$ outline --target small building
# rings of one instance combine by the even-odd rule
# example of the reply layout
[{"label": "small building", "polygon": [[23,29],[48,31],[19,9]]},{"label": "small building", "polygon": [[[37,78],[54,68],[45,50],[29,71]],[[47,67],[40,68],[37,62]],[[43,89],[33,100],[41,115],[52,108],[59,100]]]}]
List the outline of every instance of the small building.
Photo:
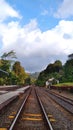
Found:
[{"label": "small building", "polygon": [[54,82],[58,84],[59,82],[59,80],[58,80],[53,77],[49,79],[48,79],[45,84],[46,84],[46,88],[49,88],[50,90],[50,87],[52,84]]}]

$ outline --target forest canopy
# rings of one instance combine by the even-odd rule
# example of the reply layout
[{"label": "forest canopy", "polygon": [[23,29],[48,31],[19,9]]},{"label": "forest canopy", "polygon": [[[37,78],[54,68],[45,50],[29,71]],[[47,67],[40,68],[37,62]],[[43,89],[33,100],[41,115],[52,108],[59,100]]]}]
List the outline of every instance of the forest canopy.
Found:
[{"label": "forest canopy", "polygon": [[1,56],[0,63],[0,85],[5,85],[3,84],[8,85],[12,85],[10,84],[17,85],[25,85],[26,83],[26,78],[27,80],[29,76],[25,71],[25,70],[21,65],[20,61],[15,60],[17,59],[16,54],[12,49],[11,51],[7,52],[6,52]]}]

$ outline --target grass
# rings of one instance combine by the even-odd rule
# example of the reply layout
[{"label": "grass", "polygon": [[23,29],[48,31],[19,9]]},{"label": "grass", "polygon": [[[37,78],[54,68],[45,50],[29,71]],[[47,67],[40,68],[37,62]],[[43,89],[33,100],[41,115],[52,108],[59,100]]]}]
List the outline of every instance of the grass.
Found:
[{"label": "grass", "polygon": [[60,87],[63,86],[72,86],[73,88],[73,82],[69,82],[67,83],[60,83],[53,86],[57,86]]}]

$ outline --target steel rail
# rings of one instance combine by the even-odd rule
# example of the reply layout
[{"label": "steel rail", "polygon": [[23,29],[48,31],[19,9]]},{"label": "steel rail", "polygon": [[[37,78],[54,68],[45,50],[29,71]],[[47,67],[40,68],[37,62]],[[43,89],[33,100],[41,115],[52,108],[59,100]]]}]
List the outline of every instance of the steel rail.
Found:
[{"label": "steel rail", "polygon": [[53,97],[51,96],[54,96],[63,101],[64,102],[68,103],[68,105],[72,105],[73,108],[73,104],[68,102],[69,101],[66,101],[63,99],[55,95],[48,92],[47,93],[47,94],[51,94],[47,96],[51,97],[52,100],[58,104],[67,111],[71,114],[73,114],[73,111],[67,107],[67,106],[62,103],[60,102],[62,101],[58,101]]},{"label": "steel rail", "polygon": [[61,99],[66,102],[72,105],[73,105],[73,100],[66,97],[58,94],[54,92],[46,91],[49,93],[60,99]]},{"label": "steel rail", "polygon": [[37,90],[35,88],[36,95],[38,99],[40,105],[45,118],[49,129],[47,130],[54,130],[48,118],[48,114],[47,116],[45,109],[39,96],[37,93]]},{"label": "steel rail", "polygon": [[[23,107],[25,104],[29,96],[30,92],[29,92],[21,106],[16,115],[9,129],[9,130],[13,130],[15,124],[23,108]],[[31,91],[31,90],[30,89],[30,91]]]}]

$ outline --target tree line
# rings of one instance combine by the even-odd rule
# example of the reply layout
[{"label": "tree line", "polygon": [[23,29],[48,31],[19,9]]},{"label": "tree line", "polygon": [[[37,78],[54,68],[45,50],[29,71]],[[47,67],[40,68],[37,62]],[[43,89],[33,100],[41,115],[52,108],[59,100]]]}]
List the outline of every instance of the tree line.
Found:
[{"label": "tree line", "polygon": [[59,60],[57,60],[53,63],[48,65],[46,69],[40,72],[40,73],[37,80],[36,81],[36,85],[41,86],[45,86],[45,82],[50,78],[54,77],[55,79],[59,80],[60,83],[69,82],[73,82],[73,54],[69,54],[71,55],[68,55],[68,59],[64,65],[61,64],[63,63]]},{"label": "tree line", "polygon": [[20,61],[17,61],[16,52],[15,54],[14,50],[10,50],[12,51],[6,52],[1,56],[0,61],[0,85],[12,85],[10,84],[15,85],[25,85],[30,84],[30,79],[29,74],[26,73],[25,70],[21,65]]}]

